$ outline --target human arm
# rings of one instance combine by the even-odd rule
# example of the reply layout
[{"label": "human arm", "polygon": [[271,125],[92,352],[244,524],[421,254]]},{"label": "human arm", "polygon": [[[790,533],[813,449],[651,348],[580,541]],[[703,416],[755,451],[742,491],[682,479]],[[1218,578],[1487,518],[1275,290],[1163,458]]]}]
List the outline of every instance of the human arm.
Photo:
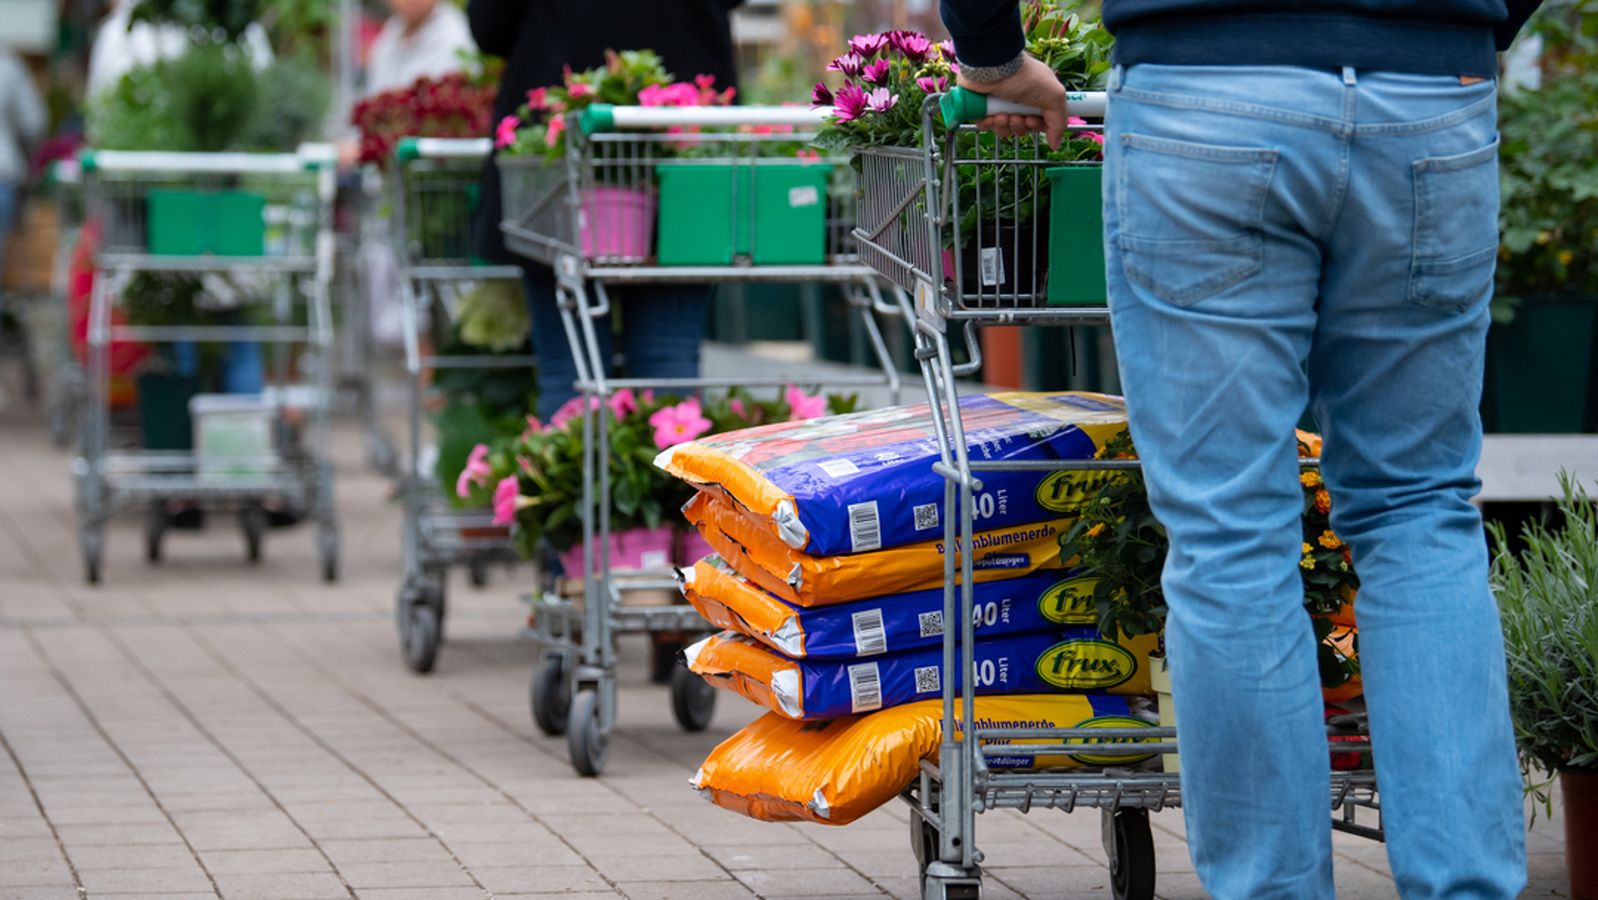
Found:
[{"label": "human arm", "polygon": [[960,87],[1040,109],[1043,115],[992,115],[981,120],[976,124],[1004,138],[1044,131],[1051,147],[1058,147],[1067,128],[1066,93],[1052,69],[1040,61],[1024,53],[1025,41],[1017,2],[985,0],[942,0],[940,13],[952,36],[961,68],[956,80]]},{"label": "human arm", "polygon": [[494,56],[508,57],[513,49],[522,19],[532,4],[526,0],[468,0],[467,15],[473,40],[481,51]]},{"label": "human arm", "polygon": [[1522,27],[1541,4],[1542,0],[1507,0],[1508,18],[1495,29],[1495,40],[1498,51],[1507,50]]}]

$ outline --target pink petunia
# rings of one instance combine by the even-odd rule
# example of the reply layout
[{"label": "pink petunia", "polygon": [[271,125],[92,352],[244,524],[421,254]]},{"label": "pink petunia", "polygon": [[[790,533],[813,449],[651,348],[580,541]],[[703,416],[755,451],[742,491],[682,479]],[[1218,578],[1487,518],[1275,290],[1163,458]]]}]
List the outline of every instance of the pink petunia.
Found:
[{"label": "pink petunia", "polygon": [[[572,398],[558,408],[551,418],[550,427],[561,431],[568,424],[582,415],[584,404],[584,398],[580,396]],[[598,409],[598,398],[588,397],[588,404],[590,409]]]},{"label": "pink petunia", "polygon": [[[1097,143],[1102,147],[1104,143],[1104,137],[1101,132],[1093,131],[1082,131],[1074,133],[1074,136],[1084,137]],[[1068,118],[1068,126],[1085,126],[1087,123],[1085,119],[1073,116]]]},{"label": "pink petunia", "polygon": [[783,399],[790,408],[790,420],[804,420],[816,418],[826,414],[827,406],[826,398],[820,394],[812,396],[806,394],[796,385],[789,384],[784,392]]},{"label": "pink petunia", "polygon": [[849,48],[855,54],[864,59],[868,59],[880,52],[888,45],[888,36],[883,34],[864,34],[855,36],[849,40]]},{"label": "pink petunia", "polygon": [[496,149],[504,149],[515,142],[519,120],[517,116],[507,115],[501,119],[496,128],[495,145]]},{"label": "pink petunia", "polygon": [[795,152],[795,157],[800,160],[808,163],[819,162],[822,158],[819,152],[813,149],[807,148],[803,148]]},{"label": "pink petunia", "polygon": [[743,401],[738,398],[734,398],[729,401],[729,409],[735,415],[741,418],[747,418],[746,411],[746,407]]},{"label": "pink petunia", "polygon": [[656,446],[661,449],[692,441],[709,430],[714,424],[704,417],[698,399],[690,398],[674,406],[663,408],[650,417],[649,424],[655,428],[654,439]]},{"label": "pink petunia", "polygon": [[813,89],[811,103],[812,107],[829,107],[833,105],[835,101],[834,96],[832,92],[825,83],[817,82]]},{"label": "pink petunia", "polygon": [[493,525],[508,525],[513,523],[518,506],[519,494],[519,488],[518,479],[513,475],[501,479],[495,487],[492,503],[493,507]]},{"label": "pink petunia", "polygon": [[887,59],[879,59],[864,66],[861,77],[867,82],[880,85],[885,83],[891,71],[891,65]]},{"label": "pink petunia", "polygon": [[574,81],[568,84],[568,93],[570,97],[575,98],[586,96],[594,93],[594,88],[584,82]]},{"label": "pink petunia", "polygon": [[700,74],[694,77],[694,85],[700,90],[708,90],[713,89],[716,81],[716,76],[709,74]]},{"label": "pink petunia", "polygon": [[526,427],[522,435],[522,439],[524,440],[533,435],[545,432],[545,426],[536,415],[528,415],[526,418]]},{"label": "pink petunia", "polygon": [[639,408],[636,396],[630,388],[623,388],[611,395],[606,402],[610,409],[617,419],[622,419]]},{"label": "pink petunia", "polygon": [[564,116],[554,116],[548,122],[544,138],[546,146],[553,148],[558,144],[565,129],[565,120]]},{"label": "pink petunia", "polygon": [[859,76],[864,67],[864,62],[861,57],[853,53],[847,53],[836,58],[825,67],[830,71],[837,71],[849,77],[855,77]]},{"label": "pink petunia", "polygon": [[456,487],[456,497],[463,499],[470,497],[473,487],[485,485],[492,471],[487,459],[489,449],[485,444],[479,443],[472,450],[457,480]]},{"label": "pink petunia", "polygon": [[848,122],[857,119],[866,111],[867,97],[863,89],[857,85],[851,84],[846,84],[838,90],[835,96],[835,105],[833,109],[833,116],[839,122]]},{"label": "pink petunia", "polygon": [[867,96],[867,107],[873,112],[884,112],[893,109],[899,98],[886,88],[875,88]]},{"label": "pink petunia", "polygon": [[548,103],[548,94],[549,88],[545,87],[539,87],[528,90],[527,94],[527,103],[530,108],[535,111],[544,109]]}]

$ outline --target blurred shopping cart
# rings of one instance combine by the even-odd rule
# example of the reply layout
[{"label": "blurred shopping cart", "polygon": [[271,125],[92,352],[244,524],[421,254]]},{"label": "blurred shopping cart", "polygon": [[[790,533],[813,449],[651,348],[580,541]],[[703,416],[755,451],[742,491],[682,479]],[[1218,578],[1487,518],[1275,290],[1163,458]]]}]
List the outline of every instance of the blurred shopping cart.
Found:
[{"label": "blurred shopping cart", "polygon": [[[981,136],[967,124],[991,112],[1038,113],[957,89],[925,102],[921,146],[859,149],[862,189],[857,236],[861,259],[914,297],[913,329],[924,382],[934,405],[945,497],[944,540],[959,551],[945,556],[944,620],[963,624],[944,633],[943,670],[958,675],[943,680],[943,742],[938,759],[923,763],[921,777],[904,795],[911,808],[911,836],[926,898],[979,897],[982,884],[975,815],[994,809],[1100,809],[1113,897],[1146,900],[1154,895],[1155,857],[1148,812],[1181,805],[1179,777],[1156,756],[1177,752],[1176,728],[958,728],[956,722],[973,722],[973,693],[958,686],[980,684],[974,661],[972,520],[984,473],[1027,469],[1052,472],[1137,468],[1136,460],[972,460],[965,431],[955,380],[976,373],[982,365],[979,325],[1063,326],[1107,324],[1103,272],[1099,161],[1052,161],[1040,139]],[[1335,719],[1336,751],[1360,756],[1359,768],[1333,772],[1329,805],[1337,829],[1380,840],[1379,804],[1362,718]],[[1065,753],[1101,762],[1097,767],[1059,771],[1007,770],[989,761]],[[1100,93],[1072,93],[1070,107],[1075,115],[1101,119],[1106,98]],[[1052,209],[1049,227],[1017,227],[1015,211]],[[956,343],[963,344],[965,362],[956,363]],[[1098,126],[1082,125],[1072,133],[1098,131]]]},{"label": "blurred shopping cart", "polygon": [[[238,511],[248,559],[258,560],[272,508],[312,518],[322,578],[332,582],[338,573],[338,533],[334,515],[329,420],[333,334],[328,292],[333,262],[332,212],[334,169],[331,148],[307,146],[295,153],[277,154],[83,151],[81,161],[88,214],[101,224],[88,326],[88,354],[82,454],[75,464],[80,541],[86,580],[96,584],[102,576],[105,523],[117,510],[142,506],[147,509],[146,557],[159,562],[169,500]],[[176,426],[169,443],[194,449],[150,449],[113,432],[108,397],[112,344],[132,341],[155,345],[192,344],[263,345],[267,390],[226,401],[180,396],[161,426]],[[111,315],[131,278],[141,275],[198,277],[221,314],[208,323],[118,324]],[[180,425],[191,411],[199,428],[186,432]],[[146,446],[155,423],[144,422]]]},{"label": "blurred shopping cart", "polygon": [[[567,115],[568,152],[560,159],[499,158],[506,217],[501,227],[510,250],[554,269],[563,322],[574,355],[580,394],[602,400],[623,389],[686,392],[818,383],[814,374],[773,377],[654,379],[610,377],[597,328],[611,308],[610,288],[622,285],[681,283],[823,282],[839,286],[869,342],[879,375],[822,380],[827,387],[886,386],[896,398],[901,383],[878,325],[877,315],[901,315],[909,300],[896,292],[886,297],[878,275],[860,262],[854,245],[855,179],[847,159],[798,159],[791,148],[807,147],[820,113],[796,107],[673,108],[596,105]],[[580,598],[565,598],[551,589],[534,598],[531,636],[546,649],[530,690],[534,720],[548,734],[566,733],[573,766],[583,775],[598,775],[605,765],[607,742],[616,721],[616,635],[631,633],[676,634],[710,630],[688,605],[630,605],[623,594],[637,590],[676,591],[671,571],[621,573],[611,561],[610,444],[605,403],[583,404],[582,560]],[[679,665],[672,674],[672,705],[679,724],[690,731],[706,728],[713,710],[714,690]]]}]

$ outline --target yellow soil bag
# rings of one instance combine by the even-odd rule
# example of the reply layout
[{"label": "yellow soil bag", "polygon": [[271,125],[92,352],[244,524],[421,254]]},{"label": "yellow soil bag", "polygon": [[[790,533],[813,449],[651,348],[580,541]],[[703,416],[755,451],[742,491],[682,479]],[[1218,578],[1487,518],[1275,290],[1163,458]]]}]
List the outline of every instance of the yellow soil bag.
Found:
[{"label": "yellow soil bag", "polygon": [[[864,553],[833,556],[813,556],[790,547],[737,507],[708,493],[697,493],[682,510],[688,521],[696,527],[709,545],[737,572],[774,595],[799,606],[818,606],[937,588],[944,584],[944,543],[938,540]],[[1073,520],[1066,518],[1051,521],[996,529],[973,536],[975,581],[980,582],[1012,578],[1041,570],[1067,568],[1060,552],[1060,541]]]},{"label": "yellow soil bag", "polygon": [[[834,825],[848,824],[895,798],[916,779],[922,759],[936,759],[942,741],[941,700],[927,700],[867,715],[851,716],[823,722],[799,722],[768,713],[715,747],[690,784],[715,805],[763,821],[805,821]],[[975,707],[978,728],[1026,727],[1039,728],[1143,727],[1152,724],[1133,714],[1124,697],[1093,695],[1013,695],[976,698]],[[1148,756],[1097,756],[1083,755],[1018,756],[989,758],[994,768],[1050,768],[1132,764]]]}]

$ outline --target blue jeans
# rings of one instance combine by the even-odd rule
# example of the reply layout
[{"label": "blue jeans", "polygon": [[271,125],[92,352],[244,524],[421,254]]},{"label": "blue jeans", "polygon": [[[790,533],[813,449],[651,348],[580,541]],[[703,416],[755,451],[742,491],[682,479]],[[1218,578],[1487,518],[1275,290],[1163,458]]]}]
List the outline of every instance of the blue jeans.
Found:
[{"label": "blue jeans", "polygon": [[[701,344],[704,338],[711,291],[706,285],[648,285],[608,291],[622,313],[622,338],[628,378],[694,378],[699,376]],[[529,266],[524,268],[524,282],[532,329],[531,342],[538,359],[538,387],[537,416],[546,421],[575,394],[577,371],[557,302],[553,276],[547,267]],[[608,318],[595,323],[602,358],[608,361],[613,357],[611,322]]]},{"label": "blue jeans", "polygon": [[1308,406],[1324,433],[1323,472],[1331,492],[1333,528],[1350,546],[1362,583],[1357,604],[1359,643],[1391,867],[1404,897],[1513,897],[1525,881],[1522,797],[1508,708],[1502,640],[1479,513],[1471,504],[1482,437],[1478,411],[1497,243],[1495,85],[1442,77],[1286,68],[1138,66],[1111,74],[1104,203],[1110,302],[1132,432],[1145,467],[1151,504],[1171,536],[1163,583],[1169,610],[1167,641],[1180,727],[1183,801],[1193,862],[1206,889],[1217,898],[1333,898],[1327,747],[1312,625],[1302,608],[1300,494],[1293,427]]}]

